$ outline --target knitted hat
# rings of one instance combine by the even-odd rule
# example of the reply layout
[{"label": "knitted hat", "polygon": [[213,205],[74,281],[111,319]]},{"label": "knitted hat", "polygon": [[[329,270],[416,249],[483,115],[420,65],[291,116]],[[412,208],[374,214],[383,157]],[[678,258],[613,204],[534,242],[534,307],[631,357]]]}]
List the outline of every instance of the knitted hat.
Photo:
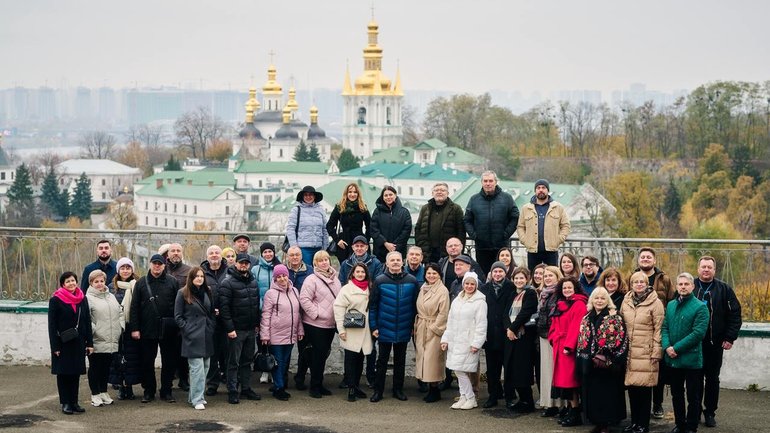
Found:
[{"label": "knitted hat", "polygon": [[123,257],[118,260],[118,261],[116,265],[116,269],[119,270],[122,266],[126,265],[130,266],[132,270],[136,270],[134,264],[131,259],[127,257]]},{"label": "knitted hat", "polygon": [[269,242],[263,242],[260,246],[260,253],[262,253],[266,250],[270,250],[274,252],[276,251],[275,246],[275,245]]},{"label": "knitted hat", "polygon": [[535,188],[536,188],[540,185],[541,185],[545,186],[548,191],[550,191],[550,185],[547,179],[540,179],[535,182]]},{"label": "knitted hat", "polygon": [[502,269],[503,271],[507,271],[506,270],[505,264],[501,261],[497,261],[493,263],[491,267],[490,272],[496,270],[494,269],[499,268]]},{"label": "knitted hat", "polygon": [[479,284],[478,276],[475,272],[469,271],[464,274],[462,282],[464,286],[466,280],[471,280],[476,284],[477,288]]},{"label": "knitted hat", "polygon": [[160,246],[158,250],[158,254],[160,254],[164,256],[166,256],[170,248],[171,244],[169,243],[168,243]]},{"label": "knitted hat", "polygon": [[289,275],[288,269],[285,265],[281,264],[276,266],[275,266],[273,270],[273,280],[277,280],[278,277],[282,275],[288,277]]}]

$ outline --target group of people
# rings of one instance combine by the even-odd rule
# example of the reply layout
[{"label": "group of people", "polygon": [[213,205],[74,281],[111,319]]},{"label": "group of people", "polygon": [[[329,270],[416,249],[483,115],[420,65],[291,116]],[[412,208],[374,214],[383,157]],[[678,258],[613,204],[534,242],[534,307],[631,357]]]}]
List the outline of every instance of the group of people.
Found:
[{"label": "group of people", "polygon": [[[139,278],[129,257],[112,260],[110,241],[97,242],[97,260],[85,268],[80,284],[73,272],[65,272],[49,306],[49,336],[63,413],[82,412],[77,396],[78,377],[85,372],[85,357],[89,359],[88,379],[94,407],[112,404],[107,384],[119,386],[118,399],[134,399],[133,384],[143,386],[142,403],[154,401],[157,389],[154,362],[161,349],[160,399],[173,403],[173,378],[179,376],[179,386],[189,390],[188,403],[201,411],[224,382],[229,404],[262,398],[251,387],[251,370],[267,364],[272,394],[277,400],[289,400],[289,366],[294,345],[299,347],[293,387],[319,399],[333,393],[324,382],[325,366],[336,334],[344,354],[344,386],[349,401],[366,398],[375,403],[384,398],[387,368],[393,355],[392,397],[403,401],[407,347],[412,342],[415,350],[415,377],[427,403],[437,402],[457,377],[460,390],[452,409],[492,408],[503,398],[509,410],[530,414],[536,407],[532,385],[537,385],[542,417],[556,416],[562,426],[581,425],[587,419],[601,433],[626,418],[626,390],[630,401],[631,422],[623,432],[649,432],[650,415],[663,418],[663,386],[670,383],[677,432],[696,431],[703,410],[706,426],[715,426],[722,352],[731,348],[741,324],[740,306],[731,287],[715,278],[716,260],[706,255],[698,261],[698,278],[683,272],[673,281],[656,266],[655,250],[646,246],[638,251],[638,269],[626,280],[617,268],[602,269],[596,257],[557,253],[570,229],[563,207],[550,197],[548,181],[537,180],[531,201],[519,211],[510,195],[501,190],[493,172],[484,172],[481,191],[471,198],[465,212],[449,198],[446,183],[435,184],[432,199],[422,208],[414,230],[415,245],[409,246],[412,218],[392,187],[384,188],[371,215],[355,182],[347,186],[328,220],[320,204],[324,196],[309,186],[300,191],[288,222],[282,264],[274,243],[261,243],[258,257],[251,256],[251,239],[245,233],[234,236],[232,247],[209,246],[201,266],[184,265],[182,244],[163,245],[150,259],[149,273]],[[516,230],[527,252],[527,266],[517,266],[508,243]],[[480,354],[486,358],[488,398],[479,402]],[[465,253],[465,239],[475,240],[475,260]],[[361,389],[362,375],[372,389],[371,396]],[[336,256],[340,268],[332,266],[332,255]]]}]

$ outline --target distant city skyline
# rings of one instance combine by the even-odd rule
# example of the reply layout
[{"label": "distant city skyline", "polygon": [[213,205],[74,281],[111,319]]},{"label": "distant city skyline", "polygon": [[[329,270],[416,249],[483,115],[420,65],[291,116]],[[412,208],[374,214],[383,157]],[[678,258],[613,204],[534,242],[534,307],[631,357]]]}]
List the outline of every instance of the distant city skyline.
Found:
[{"label": "distant city skyline", "polygon": [[[744,0],[727,3],[715,0],[652,1],[636,3],[593,0],[582,2],[479,2],[425,0],[418,2],[394,0],[374,2],[374,16],[380,27],[380,46],[384,49],[383,72],[392,79],[400,67],[404,91],[440,91],[452,93],[539,92],[544,98],[564,90],[614,91],[639,83],[663,93],[673,93],[718,80],[764,81],[770,79],[770,56],[764,55],[770,31],[765,21],[770,12],[770,2]],[[353,77],[362,70],[362,50],[366,43],[366,25],[371,17],[370,3],[358,0],[273,2],[239,0],[217,3],[175,0],[120,3],[77,0],[66,2],[42,0],[34,2],[11,2],[3,7],[4,20],[0,32],[0,49],[5,59],[0,78],[0,88],[25,87],[153,87],[172,84],[184,88],[228,89],[239,92],[264,83],[271,49],[277,53],[274,59],[281,83],[289,83],[292,76],[299,91],[341,88],[347,64]]]}]

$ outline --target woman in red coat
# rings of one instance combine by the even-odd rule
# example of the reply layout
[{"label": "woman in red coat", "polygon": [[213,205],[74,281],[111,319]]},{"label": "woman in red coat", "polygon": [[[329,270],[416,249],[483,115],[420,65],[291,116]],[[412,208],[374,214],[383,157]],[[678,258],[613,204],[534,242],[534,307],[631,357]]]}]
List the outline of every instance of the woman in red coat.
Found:
[{"label": "woman in red coat", "polygon": [[548,337],[553,350],[554,365],[553,370],[553,387],[560,391],[555,395],[560,395],[562,399],[567,400],[570,407],[568,414],[560,423],[564,426],[574,426],[582,424],[582,417],[578,400],[580,382],[577,375],[576,356],[577,342],[580,329],[580,324],[587,311],[586,303],[587,298],[578,280],[573,277],[565,277],[559,281],[555,291],[557,302],[553,315]]}]

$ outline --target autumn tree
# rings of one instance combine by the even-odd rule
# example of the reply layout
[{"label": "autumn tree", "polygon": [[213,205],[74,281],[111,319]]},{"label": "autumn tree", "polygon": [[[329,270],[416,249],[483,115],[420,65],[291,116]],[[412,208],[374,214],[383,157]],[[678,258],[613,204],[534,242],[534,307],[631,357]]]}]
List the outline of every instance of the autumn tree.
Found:
[{"label": "autumn tree", "polygon": [[208,152],[208,156],[210,160],[222,162],[229,160],[233,153],[233,145],[231,141],[225,139],[221,139],[216,141],[209,147]]},{"label": "autumn tree", "polygon": [[152,173],[152,168],[146,148],[136,141],[130,141],[123,149],[118,152],[117,157],[117,161],[128,166],[138,168],[146,175]]},{"label": "autumn tree", "polygon": [[754,178],[749,176],[740,176],[737,180],[735,186],[730,192],[728,198],[729,202],[728,207],[722,210],[729,209],[730,219],[734,227],[750,238],[760,234],[758,229],[759,225],[763,225],[767,222],[768,206],[767,198],[761,189],[768,189],[769,184],[766,181],[764,186],[754,188]]},{"label": "autumn tree", "polygon": [[653,187],[653,180],[649,174],[638,172],[625,172],[616,176],[605,184],[606,198],[616,207],[617,231],[619,237],[659,237],[661,229],[657,216],[659,203],[658,198],[662,194],[659,189]]},{"label": "autumn tree", "polygon": [[403,139],[402,141],[404,145],[410,146],[418,144],[421,140],[421,135],[419,130],[419,126],[416,119],[417,115],[417,111],[415,107],[405,103],[401,108],[401,122],[403,135]]},{"label": "autumn tree", "polygon": [[110,159],[114,156],[115,148],[117,142],[114,136],[104,131],[90,131],[82,134],[78,141],[79,145],[81,148],[81,155],[83,158],[94,159]]},{"label": "autumn tree", "polygon": [[137,228],[137,217],[133,210],[132,201],[123,201],[117,200],[107,205],[108,217],[106,222],[107,228],[118,230],[132,230]]},{"label": "autumn tree", "polygon": [[229,127],[219,118],[212,115],[208,109],[204,107],[200,107],[197,109],[183,114],[174,124],[174,130],[176,138],[176,143],[179,148],[188,152],[194,158],[206,159],[208,147],[218,140],[222,139],[229,131]]}]

